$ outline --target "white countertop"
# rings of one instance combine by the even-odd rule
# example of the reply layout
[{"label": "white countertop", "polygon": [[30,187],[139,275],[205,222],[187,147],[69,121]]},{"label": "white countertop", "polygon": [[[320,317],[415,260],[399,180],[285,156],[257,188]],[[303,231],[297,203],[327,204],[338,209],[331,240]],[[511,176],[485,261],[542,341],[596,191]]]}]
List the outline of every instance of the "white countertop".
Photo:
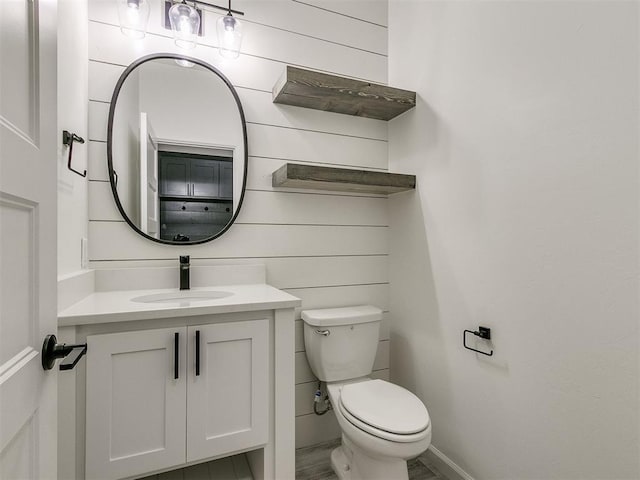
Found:
[{"label": "white countertop", "polygon": [[180,291],[176,289],[157,289],[96,292],[86,297],[58,314],[58,326],[67,326],[165,318],[263,310],[271,310],[301,306],[301,300],[283,291],[266,284],[249,284],[193,288],[189,292],[221,291],[233,293],[225,298],[188,300],[184,299],[169,303],[144,303],[132,301],[132,299],[140,296],[175,293]]}]

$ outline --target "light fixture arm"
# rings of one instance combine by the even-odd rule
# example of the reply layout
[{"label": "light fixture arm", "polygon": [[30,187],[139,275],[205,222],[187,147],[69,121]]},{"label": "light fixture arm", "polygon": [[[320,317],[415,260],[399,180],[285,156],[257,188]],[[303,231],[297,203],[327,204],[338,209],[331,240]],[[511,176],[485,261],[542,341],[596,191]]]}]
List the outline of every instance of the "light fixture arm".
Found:
[{"label": "light fixture arm", "polygon": [[228,7],[224,7],[209,3],[198,0],[192,0],[193,3],[209,7],[228,12],[230,14],[234,14],[242,16],[244,16],[244,12],[236,10],[231,9],[231,0],[229,0],[229,4]]}]

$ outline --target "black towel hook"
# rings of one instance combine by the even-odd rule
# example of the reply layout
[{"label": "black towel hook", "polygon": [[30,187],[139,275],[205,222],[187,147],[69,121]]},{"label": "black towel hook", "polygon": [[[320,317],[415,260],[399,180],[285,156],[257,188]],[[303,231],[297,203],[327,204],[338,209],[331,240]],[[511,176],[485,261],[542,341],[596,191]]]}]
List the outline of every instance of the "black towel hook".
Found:
[{"label": "black towel hook", "polygon": [[86,177],[87,173],[85,169],[83,173],[82,173],[72,168],[71,164],[72,158],[73,141],[83,144],[85,143],[85,140],[81,137],[77,135],[66,130],[63,130],[62,139],[63,145],[67,145],[69,147],[68,162],[68,169],[82,177]]},{"label": "black towel hook", "polygon": [[481,351],[471,347],[467,346],[466,341],[466,334],[471,333],[474,335],[486,340],[491,340],[491,329],[486,327],[479,326],[478,331],[466,330],[463,331],[463,344],[464,348],[468,349],[481,354],[488,356],[493,356],[493,349],[488,353]]}]

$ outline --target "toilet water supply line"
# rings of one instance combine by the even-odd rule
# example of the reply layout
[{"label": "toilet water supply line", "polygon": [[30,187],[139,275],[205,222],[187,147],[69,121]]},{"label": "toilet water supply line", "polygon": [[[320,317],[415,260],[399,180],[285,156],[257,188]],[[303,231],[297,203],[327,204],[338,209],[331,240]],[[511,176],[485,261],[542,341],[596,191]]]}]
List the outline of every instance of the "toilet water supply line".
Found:
[{"label": "toilet water supply line", "polygon": [[[313,405],[314,413],[317,415],[325,415],[328,411],[332,409],[328,394],[324,394],[324,401],[323,396],[321,386],[322,388],[322,383],[320,380],[318,383],[317,389],[314,396]],[[320,411],[318,410],[318,406],[322,401],[324,404],[324,410]]]}]

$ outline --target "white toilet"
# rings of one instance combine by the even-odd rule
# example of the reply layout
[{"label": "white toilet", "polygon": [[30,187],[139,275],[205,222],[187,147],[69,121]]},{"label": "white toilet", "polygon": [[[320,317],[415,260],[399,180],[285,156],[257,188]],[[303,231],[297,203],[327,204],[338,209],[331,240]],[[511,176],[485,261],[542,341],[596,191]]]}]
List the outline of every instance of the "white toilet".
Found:
[{"label": "white toilet", "polygon": [[428,449],[431,439],[431,424],[427,409],[419,398],[404,388],[382,380],[370,378],[377,349],[382,311],[376,307],[365,305],[352,307],[310,310],[302,312],[306,353],[311,369],[319,380],[326,382],[330,400],[342,432],[342,445],[334,450],[331,455],[332,468],[341,480],[408,480],[407,461]]}]

